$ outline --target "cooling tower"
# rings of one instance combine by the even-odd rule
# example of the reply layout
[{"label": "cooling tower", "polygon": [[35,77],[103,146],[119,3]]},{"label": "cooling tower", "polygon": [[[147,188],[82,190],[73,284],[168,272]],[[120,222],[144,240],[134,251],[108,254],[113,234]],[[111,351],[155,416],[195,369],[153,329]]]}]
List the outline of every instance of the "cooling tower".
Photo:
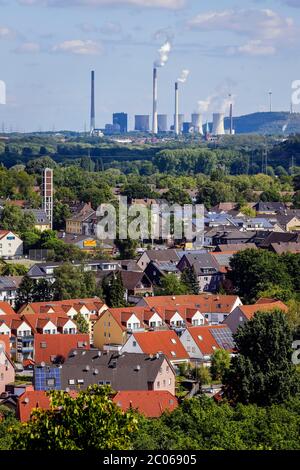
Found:
[{"label": "cooling tower", "polygon": [[149,124],[150,120],[150,119],[149,115],[135,115],[135,131],[145,132],[149,132],[150,128]]},{"label": "cooling tower", "polygon": [[152,126],[152,130],[153,134],[157,134],[158,130],[158,125],[157,106],[157,98],[158,94],[157,83],[157,69],[158,68],[154,67],[153,72],[153,107]]},{"label": "cooling tower", "polygon": [[216,136],[225,134],[224,123],[224,114],[222,113],[214,113],[213,116],[213,125],[212,134]]},{"label": "cooling tower", "polygon": [[195,132],[196,133],[203,134],[203,126],[202,115],[203,114],[195,113],[191,115],[192,124],[194,128]]},{"label": "cooling tower", "polygon": [[91,106],[90,125],[90,132],[92,135],[95,129],[95,73],[93,70],[91,73]]},{"label": "cooling tower", "polygon": [[169,117],[165,114],[159,114],[158,117],[158,132],[160,133],[167,132],[168,130],[167,124],[168,118]]}]

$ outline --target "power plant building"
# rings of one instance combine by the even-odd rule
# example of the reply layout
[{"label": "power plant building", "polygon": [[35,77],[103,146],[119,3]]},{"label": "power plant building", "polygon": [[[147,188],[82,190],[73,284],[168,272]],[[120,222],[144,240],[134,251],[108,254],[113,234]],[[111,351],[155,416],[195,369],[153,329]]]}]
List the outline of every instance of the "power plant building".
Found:
[{"label": "power plant building", "polygon": [[215,136],[225,135],[224,121],[224,117],[225,117],[224,113],[214,113],[213,116],[213,125],[212,134]]},{"label": "power plant building", "polygon": [[122,133],[123,134],[128,132],[128,117],[127,113],[123,113],[123,112],[121,113],[114,113],[113,116],[113,125],[118,125],[120,128],[120,133]]},{"label": "power plant building", "polygon": [[150,130],[150,116],[148,115],[135,115],[135,131],[144,132],[149,132]]},{"label": "power plant building", "polygon": [[191,121],[194,128],[194,132],[199,134],[203,135],[203,125],[202,114],[197,113],[193,113],[191,116]]},{"label": "power plant building", "polygon": [[165,114],[159,114],[158,117],[158,131],[159,133],[163,133],[168,131],[168,116]]}]

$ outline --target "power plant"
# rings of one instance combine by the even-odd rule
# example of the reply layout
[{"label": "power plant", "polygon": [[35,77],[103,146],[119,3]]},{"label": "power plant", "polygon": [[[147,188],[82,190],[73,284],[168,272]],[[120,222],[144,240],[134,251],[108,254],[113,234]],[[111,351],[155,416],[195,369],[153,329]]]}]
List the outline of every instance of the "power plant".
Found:
[{"label": "power plant", "polygon": [[214,113],[213,116],[213,123],[212,134],[215,136],[225,135],[224,120],[225,116],[224,113]]},{"label": "power plant", "polygon": [[168,116],[165,114],[158,114],[158,133],[163,133],[168,132]]},{"label": "power plant", "polygon": [[202,114],[198,113],[193,113],[191,116],[191,121],[194,128],[194,132],[197,134],[203,135],[203,127]]},{"label": "power plant", "polygon": [[150,124],[150,119],[149,115],[135,115],[135,131],[144,132],[148,132],[150,131],[150,127],[149,122]]}]

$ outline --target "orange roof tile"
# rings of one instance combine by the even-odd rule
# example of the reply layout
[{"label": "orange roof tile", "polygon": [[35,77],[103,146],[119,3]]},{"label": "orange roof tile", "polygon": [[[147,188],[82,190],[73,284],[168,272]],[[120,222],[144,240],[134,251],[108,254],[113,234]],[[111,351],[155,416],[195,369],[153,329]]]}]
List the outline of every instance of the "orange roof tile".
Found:
[{"label": "orange roof tile", "polygon": [[216,349],[220,349],[220,346],[214,337],[211,331],[214,329],[223,329],[230,330],[226,325],[210,325],[212,326],[207,325],[207,326],[194,327],[188,328],[188,332],[191,336],[203,355],[209,355],[213,354]]},{"label": "orange roof tile", "polygon": [[155,354],[161,351],[169,360],[188,359],[189,357],[186,351],[175,332],[171,330],[164,331],[151,331],[134,333],[133,335],[135,339],[139,345],[144,354]]},{"label": "orange roof tile", "polygon": [[[47,395],[45,391],[38,391],[32,390],[34,391],[26,391],[19,397],[18,402],[18,416],[21,422],[25,422],[29,421],[32,413],[34,409],[39,408],[45,410],[50,410],[50,399]],[[71,391],[69,393],[74,399],[77,395],[77,392]]]},{"label": "orange roof tile", "polygon": [[[44,362],[47,364],[51,364],[53,361],[50,359],[53,357],[60,357],[63,361],[72,349],[79,348],[79,343],[86,343],[81,349],[90,349],[90,340],[88,334],[55,334],[51,335],[45,334],[34,334],[34,347],[35,355],[34,359],[37,364]],[[47,347],[43,347],[43,343],[45,343]]]},{"label": "orange roof tile", "polygon": [[13,309],[9,303],[2,301],[0,301],[0,320],[3,314],[4,315],[16,315],[16,313]]},{"label": "orange roof tile", "polygon": [[124,412],[131,408],[136,409],[142,414],[149,418],[158,418],[166,411],[172,411],[178,407],[178,400],[169,391],[120,391],[114,396],[113,400]]},{"label": "orange roof tile", "polygon": [[288,308],[283,302],[279,301],[278,301],[273,302],[264,304],[262,303],[251,305],[247,305],[239,306],[240,309],[245,316],[248,320],[251,320],[256,312],[260,311],[265,312],[270,312],[274,310],[274,309],[278,309],[282,310],[287,313],[288,309]]},{"label": "orange roof tile", "polygon": [[201,294],[199,295],[190,295],[168,296],[160,296],[148,297],[143,299],[147,304],[149,308],[162,308],[169,309],[182,307],[195,308],[199,309],[202,312],[210,312],[210,311],[230,314],[234,305],[238,298],[238,296],[232,295],[223,295]]}]

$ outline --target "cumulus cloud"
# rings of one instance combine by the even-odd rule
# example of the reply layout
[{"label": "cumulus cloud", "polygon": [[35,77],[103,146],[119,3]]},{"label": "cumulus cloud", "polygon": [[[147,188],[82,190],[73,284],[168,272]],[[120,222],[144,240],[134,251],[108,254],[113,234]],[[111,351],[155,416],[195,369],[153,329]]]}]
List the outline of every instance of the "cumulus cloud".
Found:
[{"label": "cumulus cloud", "polygon": [[228,31],[253,38],[258,38],[270,40],[274,40],[284,38],[296,38],[298,31],[292,18],[283,16],[276,12],[270,9],[238,9],[230,9],[232,10],[215,11],[211,11],[197,15],[188,22],[188,27],[193,30],[204,31]]},{"label": "cumulus cloud", "polygon": [[80,6],[89,6],[93,7],[102,6],[131,6],[151,8],[162,8],[171,9],[175,10],[181,8],[186,4],[186,0],[18,0],[18,3],[24,5],[31,5],[54,6],[61,6],[65,7]]},{"label": "cumulus cloud", "polygon": [[245,44],[241,46],[237,46],[228,48],[227,53],[230,55],[236,55],[257,56],[268,56],[276,54],[276,47],[270,44],[266,44],[261,40],[251,40]]},{"label": "cumulus cloud", "polygon": [[57,52],[73,54],[82,55],[96,55],[101,54],[103,49],[101,44],[90,40],[85,40],[75,39],[66,41],[54,46],[52,49],[53,52]]}]

